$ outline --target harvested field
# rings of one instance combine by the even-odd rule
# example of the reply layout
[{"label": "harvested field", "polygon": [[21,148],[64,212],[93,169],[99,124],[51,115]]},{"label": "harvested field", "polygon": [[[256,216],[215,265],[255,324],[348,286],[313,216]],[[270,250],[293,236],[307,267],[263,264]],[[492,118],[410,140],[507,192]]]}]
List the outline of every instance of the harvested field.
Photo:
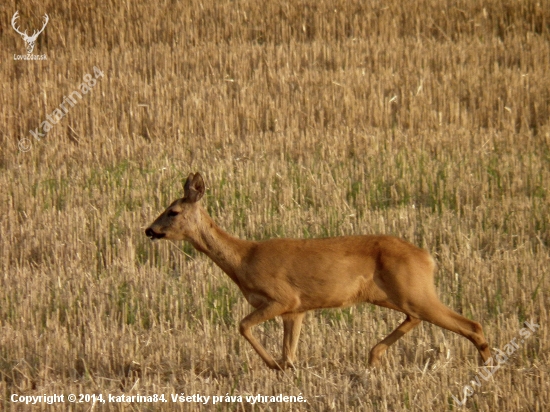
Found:
[{"label": "harvested field", "polygon": [[[548,326],[550,245],[550,5],[547,0],[375,2],[349,1],[220,1],[100,2],[8,1],[0,5],[0,39],[5,57],[0,69],[0,206],[0,410],[149,411],[163,410],[308,411],[546,411],[550,403]],[[436,285],[441,301],[459,313],[481,323],[494,355],[503,350],[500,368],[486,381],[474,346],[464,338],[425,322],[389,348],[380,369],[367,368],[368,351],[403,321],[401,313],[370,305],[307,313],[300,339],[296,371],[271,372],[239,333],[238,322],[252,310],[236,286],[217,266],[186,243],[150,242],[143,230],[175,199],[182,196],[185,177],[198,170],[206,178],[207,190],[203,202],[215,221],[228,232],[249,239],[386,233],[398,236],[430,251],[437,262]],[[39,30],[47,12],[50,22],[36,40],[34,55],[47,55],[47,60],[25,61],[13,57],[26,54],[25,43],[9,24],[18,9],[20,30]],[[282,322],[271,320],[253,330],[274,357],[281,356]],[[63,394],[65,402],[24,406],[22,397]],[[302,396],[308,402],[247,401],[246,396],[275,396]],[[116,398],[139,395],[164,395],[168,402],[116,402]],[[207,404],[172,401],[171,395],[211,396]],[[68,394],[103,395],[104,403],[83,397],[81,403],[69,403]]]}]

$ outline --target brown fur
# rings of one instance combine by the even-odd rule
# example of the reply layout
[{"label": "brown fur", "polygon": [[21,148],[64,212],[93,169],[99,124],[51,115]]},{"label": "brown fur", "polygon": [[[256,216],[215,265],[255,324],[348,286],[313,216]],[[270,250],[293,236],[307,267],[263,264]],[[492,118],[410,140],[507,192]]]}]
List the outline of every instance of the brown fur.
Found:
[{"label": "brown fur", "polygon": [[[320,239],[273,239],[257,242],[238,239],[220,229],[201,206],[199,201],[205,190],[202,177],[197,173],[189,176],[185,185],[184,197],[172,203],[146,231],[148,237],[190,241],[196,249],[208,255],[237,285],[249,303],[256,309],[240,322],[240,331],[270,368],[281,369],[293,365],[301,324],[306,311],[323,308],[340,308],[363,302],[367,302],[402,312],[408,316],[401,325],[382,341],[371,349],[368,365],[374,366],[380,364],[380,357],[388,347],[424,320],[462,335],[474,343],[484,361],[491,356],[480,324],[455,313],[440,302],[436,294],[433,281],[434,261],[428,252],[396,237],[375,235],[336,237]],[[284,326],[283,357],[277,363],[251,333],[251,327],[277,316],[282,316]]]}]

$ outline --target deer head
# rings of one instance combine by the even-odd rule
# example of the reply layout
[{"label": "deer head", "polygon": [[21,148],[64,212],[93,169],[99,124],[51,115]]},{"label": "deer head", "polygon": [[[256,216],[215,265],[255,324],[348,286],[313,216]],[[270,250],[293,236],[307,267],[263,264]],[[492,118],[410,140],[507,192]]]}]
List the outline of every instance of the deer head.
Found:
[{"label": "deer head", "polygon": [[201,217],[200,208],[198,202],[204,194],[205,190],[205,185],[202,176],[198,173],[195,174],[191,173],[186,180],[184,187],[184,197],[175,201],[147,228],[145,232],[148,237],[152,239],[185,240],[189,240],[196,239]]},{"label": "deer head", "polygon": [[18,11],[12,16],[12,26],[17,33],[21,35],[26,44],[27,53],[30,54],[32,53],[35,45],[36,40],[39,34],[43,32],[49,20],[49,18],[47,14],[44,15],[44,20],[43,27],[39,31],[35,31],[32,36],[27,36],[27,31],[21,32],[16,25],[16,21],[19,17]]}]

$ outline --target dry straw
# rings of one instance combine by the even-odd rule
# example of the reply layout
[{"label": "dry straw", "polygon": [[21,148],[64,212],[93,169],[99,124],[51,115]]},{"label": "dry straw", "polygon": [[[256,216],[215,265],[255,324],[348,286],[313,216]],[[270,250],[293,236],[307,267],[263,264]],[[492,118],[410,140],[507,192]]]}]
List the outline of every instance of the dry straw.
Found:
[{"label": "dry straw", "polygon": [[[550,163],[550,9],[546,1],[431,1],[231,2],[207,0],[202,2],[19,2],[0,5],[0,38],[6,58],[0,68],[1,87],[0,174],[0,410],[25,410],[11,395],[95,394],[128,395],[177,394],[219,396],[304,396],[308,403],[217,403],[219,410],[456,411],[453,399],[478,371],[477,353],[466,339],[424,323],[388,351],[383,369],[367,370],[367,349],[399,325],[403,315],[370,305],[343,310],[325,310],[307,315],[298,353],[301,362],[296,372],[269,372],[238,333],[236,322],[250,310],[237,288],[208,259],[185,244],[150,244],[142,229],[182,192],[182,180],[191,171],[201,171],[207,182],[206,206],[219,225],[236,235],[255,239],[280,236],[311,237],[358,233],[392,233],[430,250],[438,262],[437,289],[445,305],[482,323],[491,347],[500,348],[514,337],[525,320],[541,324],[540,331],[521,346],[492,379],[467,399],[465,410],[546,410],[548,406],[549,209]],[[30,134],[95,65],[106,75],[39,143]],[[51,20],[37,40],[34,53],[48,55],[45,61],[14,61],[10,54],[20,54],[25,44],[9,24],[17,8],[21,28],[39,26],[46,12]],[[94,410],[200,410],[199,403],[96,403]],[[270,352],[280,348],[282,326],[270,321],[255,330]],[[32,149],[24,154],[16,145],[21,138],[31,138]],[[67,404],[41,404],[40,410],[70,410]],[[91,410],[91,401],[72,410]]]}]

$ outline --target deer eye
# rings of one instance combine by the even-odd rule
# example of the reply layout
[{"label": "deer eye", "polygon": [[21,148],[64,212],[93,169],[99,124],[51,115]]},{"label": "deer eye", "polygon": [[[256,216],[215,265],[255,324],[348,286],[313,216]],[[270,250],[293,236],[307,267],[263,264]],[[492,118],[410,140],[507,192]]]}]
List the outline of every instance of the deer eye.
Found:
[{"label": "deer eye", "polygon": [[168,216],[171,217],[177,216],[179,213],[179,212],[172,210],[168,212]]}]

